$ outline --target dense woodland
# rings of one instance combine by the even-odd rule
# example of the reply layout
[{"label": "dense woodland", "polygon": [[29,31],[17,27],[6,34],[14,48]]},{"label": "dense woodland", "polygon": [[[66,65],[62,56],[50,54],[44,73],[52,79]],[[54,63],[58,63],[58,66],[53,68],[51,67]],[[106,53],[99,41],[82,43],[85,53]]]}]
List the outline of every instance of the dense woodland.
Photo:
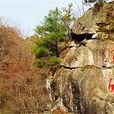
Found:
[{"label": "dense woodland", "polygon": [[44,77],[39,74],[44,72],[43,71],[42,69],[39,69],[33,66],[33,63],[34,57],[31,52],[31,47],[33,44],[33,40],[28,38],[24,40],[20,33],[16,28],[14,28],[7,26],[3,25],[1,26],[0,27],[0,73],[0,107],[1,111],[5,114],[9,113],[9,111],[13,112],[17,114],[19,113],[19,114],[24,112],[28,113],[36,111],[38,112],[46,108],[45,103],[49,101],[47,93],[45,87],[45,77]]}]

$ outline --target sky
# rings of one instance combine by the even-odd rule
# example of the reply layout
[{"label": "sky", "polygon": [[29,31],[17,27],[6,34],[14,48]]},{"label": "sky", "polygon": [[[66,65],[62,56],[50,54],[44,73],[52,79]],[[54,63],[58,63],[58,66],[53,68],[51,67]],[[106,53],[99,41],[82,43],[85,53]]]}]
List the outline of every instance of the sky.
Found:
[{"label": "sky", "polygon": [[80,16],[79,15],[81,10],[82,6],[81,0],[0,0],[0,18],[6,23],[7,23],[12,26],[15,26],[20,29],[22,34],[25,36],[31,35],[35,33],[34,32],[35,26],[40,24],[43,20],[44,16],[46,16],[48,13],[50,9],[55,9],[53,8],[57,7],[61,8],[67,6],[67,4],[72,2],[74,3],[76,7],[75,6],[76,15]]}]

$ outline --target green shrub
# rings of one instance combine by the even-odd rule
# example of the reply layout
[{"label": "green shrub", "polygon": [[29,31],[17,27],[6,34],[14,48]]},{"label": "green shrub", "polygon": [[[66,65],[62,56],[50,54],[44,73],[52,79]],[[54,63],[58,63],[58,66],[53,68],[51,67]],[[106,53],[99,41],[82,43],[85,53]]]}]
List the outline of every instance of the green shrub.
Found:
[{"label": "green shrub", "polygon": [[48,55],[49,53],[49,49],[48,49],[45,47],[39,47],[37,48],[38,47],[34,48],[34,51],[36,58],[44,57]]},{"label": "green shrub", "polygon": [[46,63],[42,61],[38,60],[33,63],[34,66],[41,67],[41,68],[45,66],[46,68]]},{"label": "green shrub", "polygon": [[49,57],[47,61],[47,66],[55,66],[53,65],[59,66],[60,64],[60,59],[54,56],[53,57]]}]

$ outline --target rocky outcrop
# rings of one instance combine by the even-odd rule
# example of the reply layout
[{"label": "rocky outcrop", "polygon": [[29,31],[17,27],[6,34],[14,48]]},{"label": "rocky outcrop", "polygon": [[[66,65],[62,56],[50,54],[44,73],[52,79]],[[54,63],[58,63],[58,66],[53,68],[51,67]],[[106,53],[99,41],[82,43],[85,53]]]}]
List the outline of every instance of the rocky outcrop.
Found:
[{"label": "rocky outcrop", "polygon": [[[84,67],[80,68],[77,68],[72,70],[64,69],[60,69],[60,70],[57,75],[59,74],[59,77],[58,77],[51,82],[56,83],[58,87],[56,89],[50,88],[51,91],[53,91],[51,95],[52,99],[54,96],[54,98],[52,101],[52,111],[59,109],[65,110],[63,111],[66,112],[77,114],[113,114],[114,108],[113,100],[110,99],[114,99],[114,95],[108,91],[108,84],[110,76],[109,75],[108,79],[103,76],[113,73],[108,70],[113,70],[113,69],[105,69],[100,68],[93,65],[89,65]],[[112,78],[114,78],[113,75]],[[61,76],[60,74],[61,71]]]},{"label": "rocky outcrop", "polygon": [[70,49],[63,61],[63,62],[66,66],[73,67],[82,67],[88,65],[94,65],[94,61],[92,53],[90,49],[89,48],[89,47],[82,46],[78,48],[76,48],[74,47]]},{"label": "rocky outcrop", "polygon": [[[114,44],[114,40],[113,29],[110,34],[105,30],[99,32],[94,29],[99,35],[100,36],[96,39],[88,40],[84,41],[84,45],[77,46],[77,45],[72,42],[71,41],[72,48],[69,49],[64,58],[62,58],[62,63],[68,68],[61,68],[56,72],[54,76],[50,76],[47,80],[47,87],[49,94],[50,92],[50,97],[52,101],[52,105],[51,110],[54,114],[56,114],[55,112],[62,110],[62,114],[67,114],[65,113],[72,114],[114,114],[114,86],[113,82],[114,78],[114,57],[113,52]],[[102,18],[104,22],[103,23],[112,21],[107,17],[107,16],[110,10],[111,10],[111,14],[109,15],[112,15],[114,10],[114,2],[110,3],[104,3],[100,8],[98,12],[96,12],[96,7],[95,5],[93,9],[88,10],[84,15],[76,21],[74,27],[73,25],[73,30],[76,32],[82,33],[87,32],[92,32],[92,28],[97,27],[95,28],[101,29],[100,28],[97,24],[101,22]],[[110,26],[111,27],[113,26],[111,22]],[[102,12],[101,14],[101,10],[102,8]],[[86,31],[85,29],[81,28],[86,28]],[[100,15],[103,14],[103,16]]]}]

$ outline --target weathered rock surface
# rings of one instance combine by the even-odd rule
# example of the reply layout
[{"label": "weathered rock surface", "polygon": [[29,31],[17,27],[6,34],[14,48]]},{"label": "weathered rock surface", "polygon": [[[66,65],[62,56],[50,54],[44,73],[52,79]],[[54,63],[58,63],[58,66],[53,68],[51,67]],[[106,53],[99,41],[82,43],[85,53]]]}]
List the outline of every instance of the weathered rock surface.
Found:
[{"label": "weathered rock surface", "polygon": [[[113,82],[109,83],[111,79],[114,80],[114,67],[113,69],[114,63],[113,58],[114,40],[114,33],[112,28],[110,34],[106,31],[110,31],[106,29],[97,33],[100,35],[98,39],[89,40],[85,41],[85,45],[80,45],[79,47],[75,46],[69,49],[69,50],[66,55],[62,60],[62,61],[66,66],[70,68],[70,69],[61,68],[53,77],[50,76],[47,80],[47,87],[52,103],[51,111],[56,112],[62,110],[62,114],[114,114],[114,86]],[[107,22],[111,22],[110,27],[113,28],[112,25],[113,27],[114,20],[108,18],[107,16],[108,14],[113,15],[114,11],[114,2],[110,2],[112,3],[106,3],[100,8],[98,12],[97,13],[95,7],[91,9],[75,22],[75,24],[73,27],[74,31],[77,32],[82,33],[87,32],[91,32],[94,27],[99,28],[96,23],[96,22],[100,23],[103,19],[103,23]],[[81,28],[86,28],[86,31],[85,29]],[[72,46],[73,42],[71,42]],[[53,113],[56,114],[58,113]]]}]

